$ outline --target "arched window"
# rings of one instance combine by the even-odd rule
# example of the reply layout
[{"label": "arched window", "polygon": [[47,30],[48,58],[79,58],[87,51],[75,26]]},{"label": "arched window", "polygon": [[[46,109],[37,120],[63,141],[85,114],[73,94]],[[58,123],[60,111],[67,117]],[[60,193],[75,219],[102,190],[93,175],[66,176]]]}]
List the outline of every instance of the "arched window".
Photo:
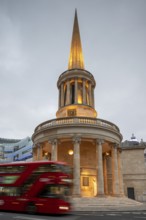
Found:
[{"label": "arched window", "polygon": [[83,102],[83,87],[82,82],[79,82],[78,85],[78,104],[82,104]]},{"label": "arched window", "polygon": [[85,88],[86,90],[86,104],[89,105],[90,104],[89,101],[89,87],[87,83]]},{"label": "arched window", "polygon": [[66,105],[66,104],[67,96],[66,98],[67,94],[67,85],[65,83],[64,88],[64,105]]},{"label": "arched window", "polygon": [[71,104],[74,104],[75,102],[75,86],[74,81],[71,85],[71,89],[70,87],[71,91],[70,90],[71,97]]}]

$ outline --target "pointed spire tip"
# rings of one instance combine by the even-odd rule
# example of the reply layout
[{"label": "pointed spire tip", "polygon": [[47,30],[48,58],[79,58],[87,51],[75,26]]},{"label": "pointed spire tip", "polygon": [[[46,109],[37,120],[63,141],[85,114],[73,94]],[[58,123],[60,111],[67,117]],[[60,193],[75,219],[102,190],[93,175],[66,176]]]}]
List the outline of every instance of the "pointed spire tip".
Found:
[{"label": "pointed spire tip", "polygon": [[70,56],[68,65],[68,69],[78,68],[80,69],[84,69],[84,61],[83,57],[81,41],[80,37],[80,33],[79,28],[77,14],[77,9],[75,9],[74,25],[73,27],[72,40],[71,45]]}]

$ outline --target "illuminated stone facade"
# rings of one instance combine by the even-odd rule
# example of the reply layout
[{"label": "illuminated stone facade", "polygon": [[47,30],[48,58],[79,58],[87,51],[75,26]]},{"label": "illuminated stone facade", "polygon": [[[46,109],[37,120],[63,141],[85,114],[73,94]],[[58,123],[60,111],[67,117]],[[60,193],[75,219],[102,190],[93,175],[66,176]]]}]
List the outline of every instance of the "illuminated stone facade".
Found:
[{"label": "illuminated stone facade", "polygon": [[94,91],[96,83],[93,75],[84,68],[84,63],[80,37],[77,15],[75,12],[75,17],[72,37],[71,48],[69,59],[68,70],[62,73],[59,77],[57,84],[59,92],[59,103],[58,110],[56,114],[57,118],[42,123],[35,128],[32,138],[34,143],[33,150],[33,160],[43,160],[66,161],[73,169],[73,175],[74,179],[73,186],[73,195],[76,197],[91,197],[111,195],[112,196],[123,196],[123,180],[121,170],[121,147],[120,147],[122,136],[118,127],[114,124],[108,121],[97,118],[97,114],[94,103]]}]

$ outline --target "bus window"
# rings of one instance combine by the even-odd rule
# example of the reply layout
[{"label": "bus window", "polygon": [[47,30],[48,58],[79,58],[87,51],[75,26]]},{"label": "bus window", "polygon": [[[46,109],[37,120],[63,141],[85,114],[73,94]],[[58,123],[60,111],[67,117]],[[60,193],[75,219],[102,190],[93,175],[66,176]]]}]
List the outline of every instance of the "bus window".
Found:
[{"label": "bus window", "polygon": [[34,172],[35,173],[41,173],[50,172],[51,171],[50,166],[51,165],[41,165],[38,167],[37,168]]},{"label": "bus window", "polygon": [[6,173],[6,167],[0,167],[0,173]]},{"label": "bus window", "polygon": [[62,164],[44,164],[42,165],[41,165],[33,172],[38,173],[53,172],[62,172],[67,174],[71,174],[71,170],[70,167]]},{"label": "bus window", "polygon": [[52,184],[50,185],[46,185],[42,192],[39,195],[39,197],[46,197],[50,198],[48,197],[55,198],[59,198],[63,197],[61,198],[69,197],[71,194],[70,187],[66,185]]},{"label": "bus window", "polygon": [[16,181],[19,177],[19,175],[15,176],[17,175],[13,175],[7,174],[9,175],[7,175],[2,176],[1,174],[0,179],[0,184],[12,184],[16,182]]},{"label": "bus window", "polygon": [[24,171],[26,167],[24,166],[1,166],[0,169],[0,173],[20,173]]},{"label": "bus window", "polygon": [[20,196],[21,194],[21,192],[20,187],[0,187],[0,196]]}]

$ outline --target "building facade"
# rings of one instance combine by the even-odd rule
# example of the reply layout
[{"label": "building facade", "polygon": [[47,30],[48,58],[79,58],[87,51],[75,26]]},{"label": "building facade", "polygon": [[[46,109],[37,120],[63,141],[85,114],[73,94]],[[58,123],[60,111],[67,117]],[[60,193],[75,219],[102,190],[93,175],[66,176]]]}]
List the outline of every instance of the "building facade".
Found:
[{"label": "building facade", "polygon": [[12,139],[0,138],[0,163],[6,163],[18,161],[31,161],[32,159],[32,147],[33,143],[29,136],[23,139]]},{"label": "building facade", "polygon": [[142,139],[140,143],[133,134],[131,138],[129,141],[127,140],[123,142],[122,142],[121,146],[122,150],[122,163],[123,171],[124,191],[125,195],[129,198],[137,200],[137,201],[146,202],[146,165],[145,161],[146,143]]},{"label": "building facade", "polygon": [[44,160],[65,161],[72,167],[74,180],[73,185],[73,197],[92,197],[109,195],[114,196],[123,196],[123,183],[121,161],[121,146],[122,136],[118,127],[114,124],[106,120],[99,119],[97,112],[95,109],[94,96],[94,91],[96,84],[94,77],[90,72],[85,69],[82,48],[78,23],[77,12],[75,12],[74,24],[73,29],[70,54],[68,65],[68,69],[59,76],[57,84],[58,90],[59,92],[58,109],[56,113],[56,118],[42,123],[36,127],[32,136],[33,144],[33,160]]}]

